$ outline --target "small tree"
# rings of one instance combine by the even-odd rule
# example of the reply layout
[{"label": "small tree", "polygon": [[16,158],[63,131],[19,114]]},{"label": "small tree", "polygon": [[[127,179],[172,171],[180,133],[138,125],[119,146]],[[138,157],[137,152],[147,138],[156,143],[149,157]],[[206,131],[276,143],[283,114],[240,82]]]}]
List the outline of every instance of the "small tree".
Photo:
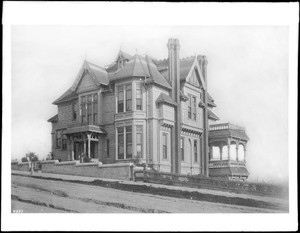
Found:
[{"label": "small tree", "polygon": [[53,158],[53,152],[49,152],[47,155],[46,160],[52,160]]},{"label": "small tree", "polygon": [[26,157],[24,157],[20,159],[22,160],[20,161],[24,162],[28,162],[28,158]]},{"label": "small tree", "polygon": [[38,161],[38,155],[37,154],[33,152],[30,152],[25,155],[28,159],[28,161],[32,161],[33,162]]}]

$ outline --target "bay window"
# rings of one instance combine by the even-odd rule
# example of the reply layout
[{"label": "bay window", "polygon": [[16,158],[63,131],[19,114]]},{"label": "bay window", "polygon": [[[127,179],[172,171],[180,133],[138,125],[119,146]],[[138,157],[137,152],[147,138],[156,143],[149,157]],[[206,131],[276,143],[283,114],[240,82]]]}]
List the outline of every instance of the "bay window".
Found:
[{"label": "bay window", "polygon": [[132,111],[132,92],[131,83],[130,85],[126,85],[126,111]]},{"label": "bay window", "polygon": [[117,90],[118,100],[118,113],[123,112],[124,110],[124,93],[123,86],[119,86]]},{"label": "bay window", "polygon": [[198,149],[197,144],[197,140],[194,140],[194,162],[197,163],[198,161],[198,156],[197,147]]},{"label": "bay window", "polygon": [[124,127],[119,127],[117,131],[118,131],[118,159],[124,159]]},{"label": "bay window", "polygon": [[98,94],[94,94],[93,99],[93,122],[94,124],[98,124]]},{"label": "bay window", "polygon": [[191,119],[196,120],[196,97],[190,94],[189,95],[188,110],[188,118]]},{"label": "bay window", "polygon": [[90,124],[98,124],[98,94],[96,93],[97,94],[92,94],[84,96],[81,97],[81,122],[85,124],[85,123]]},{"label": "bay window", "polygon": [[84,123],[86,123],[86,98],[87,97],[83,96],[81,98],[81,111],[82,117],[81,121]]},{"label": "bay window", "polygon": [[132,126],[128,126],[124,127],[118,127],[117,130],[117,141],[118,159],[131,159],[132,157]]},{"label": "bay window", "polygon": [[141,83],[137,83],[136,86],[136,110],[142,110],[142,92]]},{"label": "bay window", "polygon": [[180,139],[180,143],[181,157],[181,161],[184,161],[184,138],[182,138]]},{"label": "bay window", "polygon": [[163,135],[163,145],[162,143],[163,149],[163,159],[168,159],[168,153],[167,138],[167,134],[165,133],[163,133],[162,137]]},{"label": "bay window", "polygon": [[141,157],[140,158],[143,156],[142,153],[142,146],[143,142],[142,144],[143,138],[143,126],[136,126],[136,147],[137,157]]},{"label": "bay window", "polygon": [[126,147],[126,159],[128,159],[132,158],[132,126],[127,126],[125,127],[126,131],[126,137],[125,141]]}]

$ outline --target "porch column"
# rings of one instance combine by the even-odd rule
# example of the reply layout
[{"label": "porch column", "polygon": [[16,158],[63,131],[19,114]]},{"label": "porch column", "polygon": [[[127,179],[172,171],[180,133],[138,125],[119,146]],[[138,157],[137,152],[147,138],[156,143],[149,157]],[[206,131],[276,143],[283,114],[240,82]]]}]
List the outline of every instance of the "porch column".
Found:
[{"label": "porch column", "polygon": [[91,145],[90,147],[91,138],[91,134],[87,134],[88,150],[87,155],[89,159],[90,157],[90,149]]},{"label": "porch column", "polygon": [[239,152],[238,154],[239,143],[237,143],[236,146],[236,161],[240,160],[238,158],[238,156]]},{"label": "porch column", "polygon": [[244,161],[246,164],[246,144],[244,144]]},{"label": "porch column", "polygon": [[[86,138],[84,135],[83,145],[84,147],[83,152],[83,156],[87,155],[86,154]],[[81,157],[81,161],[84,161],[82,159],[82,155]]]},{"label": "porch column", "polygon": [[72,162],[74,159],[74,145],[75,147],[74,143],[74,139],[72,135],[71,140],[71,158]]},{"label": "porch column", "polygon": [[209,160],[210,162],[213,156],[213,149],[212,145],[210,145],[209,150]]},{"label": "porch column", "polygon": [[220,161],[222,161],[222,159],[223,147],[221,146],[219,147],[220,151]]},{"label": "porch column", "polygon": [[68,136],[67,134],[67,145],[68,157],[68,161],[72,160],[71,159],[71,149],[70,142],[71,144],[70,138],[69,134]]},{"label": "porch column", "polygon": [[227,140],[228,154],[228,161],[232,160],[231,159],[230,154],[230,148],[231,140],[229,139]]}]

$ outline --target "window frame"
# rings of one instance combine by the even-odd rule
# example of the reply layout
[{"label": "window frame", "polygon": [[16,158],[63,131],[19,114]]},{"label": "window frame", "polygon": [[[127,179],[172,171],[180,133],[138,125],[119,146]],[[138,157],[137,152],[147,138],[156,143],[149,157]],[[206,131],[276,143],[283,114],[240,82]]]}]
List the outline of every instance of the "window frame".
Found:
[{"label": "window frame", "polygon": [[162,142],[163,140],[162,145],[162,159],[164,160],[168,160],[168,134],[166,133],[162,133]]},{"label": "window frame", "polygon": [[[136,156],[142,158],[143,158],[143,125],[136,125]],[[138,155],[138,149],[137,149],[140,145],[141,150],[140,148],[140,155]],[[138,139],[137,141],[138,135],[140,135],[140,143],[138,143]]]},{"label": "window frame", "polygon": [[194,146],[193,144],[194,148],[194,163],[198,163],[198,140],[194,140]]},{"label": "window frame", "polygon": [[181,158],[181,162],[185,162],[185,158],[184,147],[184,137],[181,137],[180,140],[180,146]]},{"label": "window frame", "polygon": [[[143,111],[143,103],[142,88],[142,83],[136,83],[136,99],[135,97],[136,101],[136,111]],[[138,99],[138,90],[140,92],[140,96]],[[137,103],[140,102],[140,104]]]}]

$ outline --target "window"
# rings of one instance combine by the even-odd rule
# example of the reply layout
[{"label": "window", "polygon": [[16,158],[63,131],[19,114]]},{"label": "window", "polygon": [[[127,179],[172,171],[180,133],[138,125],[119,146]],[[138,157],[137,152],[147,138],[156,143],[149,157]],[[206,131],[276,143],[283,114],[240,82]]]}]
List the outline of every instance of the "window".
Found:
[{"label": "window", "polygon": [[98,94],[94,94],[93,99],[93,122],[95,125],[98,124]]},{"label": "window", "polygon": [[181,138],[180,141],[181,156],[181,161],[184,161],[184,138]]},{"label": "window", "polygon": [[109,157],[109,139],[106,139],[106,157]]},{"label": "window", "polygon": [[193,102],[193,106],[192,110],[193,114],[193,120],[196,120],[196,98],[194,95],[192,98]]},{"label": "window", "polygon": [[197,147],[198,149],[197,144],[197,140],[194,140],[194,162],[197,163],[198,162],[198,158]]},{"label": "window", "polygon": [[131,111],[132,109],[132,92],[131,83],[130,85],[126,85],[126,111]]},{"label": "window", "polygon": [[[117,129],[118,133],[118,137],[117,141],[118,145],[118,159],[131,159],[132,157],[132,126],[127,126],[125,127],[118,127]],[[124,149],[125,147],[126,145],[126,150]]]},{"label": "window", "polygon": [[141,159],[142,155],[142,146],[143,142],[142,144],[143,138],[143,126],[136,126],[136,147],[137,157],[140,157]]},{"label": "window", "polygon": [[126,159],[128,159],[132,158],[132,126],[127,126],[125,127],[126,131]]},{"label": "window", "polygon": [[57,148],[61,148],[61,130],[57,130],[56,133],[56,146]]},{"label": "window", "polygon": [[64,130],[62,130],[62,149],[65,150],[67,149],[67,137],[64,133]]},{"label": "window", "polygon": [[167,134],[165,133],[163,133],[163,159],[168,159],[168,152],[167,149],[168,151],[167,144]]},{"label": "window", "polygon": [[138,83],[136,85],[136,110],[142,110],[142,92],[141,85],[142,84]]},{"label": "window", "polygon": [[84,96],[82,97],[81,98],[81,106],[82,118],[82,122],[85,123],[86,123],[86,97]]},{"label": "window", "polygon": [[132,84],[128,84],[126,85],[118,86],[117,89],[117,113],[127,112],[128,111],[132,111]]},{"label": "window", "polygon": [[78,111],[77,107],[77,103],[75,102],[74,102],[72,104],[72,120],[76,120],[77,118],[77,109]]},{"label": "window", "polygon": [[98,124],[98,94],[96,93],[97,94],[92,94],[84,96],[81,97],[81,121],[82,123],[93,124]]},{"label": "window", "polygon": [[124,110],[124,95],[123,86],[119,86],[118,89],[118,113],[123,112]]},{"label": "window", "polygon": [[124,159],[124,127],[119,127],[118,130],[118,159]]},{"label": "window", "polygon": [[196,97],[192,95],[189,94],[188,110],[188,118],[191,119],[196,120]]}]

